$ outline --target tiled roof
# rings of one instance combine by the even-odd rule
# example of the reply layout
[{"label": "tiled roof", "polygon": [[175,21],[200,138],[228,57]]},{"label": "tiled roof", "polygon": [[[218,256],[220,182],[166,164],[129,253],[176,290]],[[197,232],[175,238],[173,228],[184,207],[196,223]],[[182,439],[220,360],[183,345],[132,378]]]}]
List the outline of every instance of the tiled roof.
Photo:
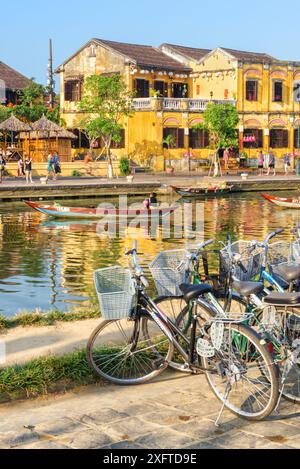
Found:
[{"label": "tiled roof", "polygon": [[146,45],[142,45],[123,43],[112,41],[97,39],[98,43],[105,45],[127,57],[131,59],[136,62],[140,66],[150,66],[156,68],[163,68],[171,70],[189,71],[191,70],[184,65],[165,54],[159,49],[152,46]]},{"label": "tiled roof", "polygon": [[276,61],[277,59],[268,54],[264,53],[251,52],[245,51],[236,50],[227,48],[221,48],[224,50],[235,57],[236,58],[240,60],[260,61],[268,62],[272,61]]},{"label": "tiled roof", "polygon": [[6,88],[13,89],[21,89],[27,86],[29,81],[25,76],[10,67],[4,63],[0,61],[0,80],[2,80],[5,82]]},{"label": "tiled roof", "polygon": [[[232,49],[222,47],[222,49],[230,54],[239,60],[246,60],[264,62],[276,61],[277,59],[265,53],[261,53],[253,52],[243,51]],[[183,55],[189,58],[194,60],[199,61],[212,50],[210,49],[206,49],[189,47],[178,45],[169,44],[165,43],[167,44],[162,44],[161,48],[165,46],[170,49]]]},{"label": "tiled roof", "polygon": [[178,45],[176,45],[165,43],[160,46],[162,49],[164,46],[181,54],[191,59],[198,61],[200,60],[212,50],[210,49],[205,49],[189,47]]}]

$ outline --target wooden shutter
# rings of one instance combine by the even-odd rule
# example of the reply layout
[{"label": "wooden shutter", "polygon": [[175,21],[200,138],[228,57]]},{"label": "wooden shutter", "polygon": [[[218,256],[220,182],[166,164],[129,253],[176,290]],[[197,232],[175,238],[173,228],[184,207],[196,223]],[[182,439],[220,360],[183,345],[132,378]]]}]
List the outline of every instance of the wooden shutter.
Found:
[{"label": "wooden shutter", "polygon": [[72,82],[68,81],[66,81],[65,84],[65,101],[72,101],[72,85],[71,87]]},{"label": "wooden shutter", "polygon": [[209,145],[209,132],[205,130],[203,130],[204,135],[204,139],[202,140],[204,140],[203,144],[204,148],[208,147]]},{"label": "wooden shutter", "polygon": [[184,129],[178,129],[178,143],[177,147],[180,148],[184,148]]},{"label": "wooden shutter", "polygon": [[289,141],[288,134],[288,130],[282,130],[283,135],[282,136],[282,147],[284,148],[288,148]]},{"label": "wooden shutter", "polygon": [[195,148],[195,133],[196,133],[194,129],[190,129],[189,136],[189,147],[193,149]]}]

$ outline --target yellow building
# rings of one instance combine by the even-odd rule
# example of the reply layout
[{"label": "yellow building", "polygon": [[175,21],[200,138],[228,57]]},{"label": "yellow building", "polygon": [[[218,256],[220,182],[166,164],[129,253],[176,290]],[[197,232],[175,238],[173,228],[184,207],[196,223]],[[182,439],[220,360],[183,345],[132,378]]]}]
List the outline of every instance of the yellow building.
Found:
[{"label": "yellow building", "polygon": [[[164,44],[158,48],[96,39],[92,39],[75,54],[56,70],[60,75],[61,90],[60,88],[62,118],[66,121],[68,129],[77,130],[82,117],[78,112],[78,103],[81,99],[85,77],[95,74],[107,74],[119,73],[123,76],[129,89],[135,91],[134,106],[136,110],[134,116],[123,120],[123,141],[112,150],[117,157],[126,155],[142,165],[155,167],[163,171],[166,160],[170,160],[176,169],[187,169],[189,162],[186,156],[192,148],[192,167],[196,167],[211,155],[208,136],[201,130],[194,131],[192,126],[203,121],[203,112],[210,101],[231,102],[236,105],[240,116],[240,121],[238,130],[240,151],[245,150],[249,158],[255,158],[258,150],[266,152],[273,148],[278,160],[286,153],[295,154],[295,149],[299,146],[298,137],[298,128],[300,119],[300,63],[281,61],[267,54],[248,52],[219,48],[211,50]],[[174,135],[177,147],[169,151],[163,148],[162,141],[169,134]],[[77,145],[83,146],[83,139],[81,134]]]}]

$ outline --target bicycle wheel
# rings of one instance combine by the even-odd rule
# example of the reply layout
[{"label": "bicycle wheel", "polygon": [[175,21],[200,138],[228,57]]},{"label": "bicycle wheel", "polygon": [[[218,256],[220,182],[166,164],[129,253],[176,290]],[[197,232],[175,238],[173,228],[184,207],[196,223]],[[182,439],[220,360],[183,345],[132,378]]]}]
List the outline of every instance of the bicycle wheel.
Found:
[{"label": "bicycle wheel", "polygon": [[214,357],[202,357],[202,362],[207,371],[205,372],[207,380],[212,390],[219,400],[233,413],[248,420],[261,420],[267,417],[274,409],[278,401],[279,393],[278,368],[274,365],[272,357],[266,346],[261,344],[261,338],[254,330],[242,324],[224,324],[223,342],[219,350],[215,350]]},{"label": "bicycle wheel", "polygon": [[[270,333],[274,338],[274,346],[271,341],[273,359],[278,363],[282,378],[283,392],[283,396],[289,400],[296,403],[300,403],[300,312],[295,309],[292,309],[288,311],[274,308],[275,316],[273,319],[273,324],[270,328]],[[276,344],[282,344],[280,349]]]},{"label": "bicycle wheel", "polygon": [[116,384],[125,385],[130,385],[141,384],[154,378],[164,371],[168,365],[168,361],[172,359],[173,351],[173,346],[169,340],[162,332],[153,320],[146,314],[133,320],[124,319],[112,321],[105,321],[100,324],[92,334],[88,342],[87,349],[87,356],[90,366],[97,375],[110,381]]}]

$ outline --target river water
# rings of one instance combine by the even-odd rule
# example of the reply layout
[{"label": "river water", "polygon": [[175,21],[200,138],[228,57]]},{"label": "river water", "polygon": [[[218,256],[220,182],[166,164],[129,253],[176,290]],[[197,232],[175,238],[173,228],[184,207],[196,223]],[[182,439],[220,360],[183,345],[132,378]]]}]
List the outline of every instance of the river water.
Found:
[{"label": "river water", "polygon": [[[126,267],[125,250],[131,247],[133,239],[138,239],[141,265],[145,267],[163,250],[185,247],[193,242],[183,237],[179,238],[172,233],[170,239],[165,239],[161,228],[151,237],[146,227],[124,229],[123,235],[112,239],[108,236],[100,236],[97,232],[97,223],[89,221],[52,221],[26,207],[23,203],[10,203],[0,206],[0,314],[10,317],[19,312],[37,310],[46,312],[55,309],[67,312],[77,306],[87,306],[91,298],[96,299],[93,284],[93,272],[98,268],[110,266],[120,263]],[[226,238],[227,232],[231,233],[234,239],[263,239],[269,231],[279,227],[289,228],[300,220],[300,211],[276,208],[256,194],[231,194],[222,198],[200,201],[204,208],[204,229],[205,239],[214,238],[218,241]],[[94,206],[103,203],[103,199],[75,201],[64,201],[63,205]],[[290,238],[289,229],[277,239]],[[166,203],[172,202],[166,196],[162,201]],[[299,192],[279,195],[299,195]],[[140,202],[140,197],[129,202]],[[109,199],[110,204],[118,201]]]}]

